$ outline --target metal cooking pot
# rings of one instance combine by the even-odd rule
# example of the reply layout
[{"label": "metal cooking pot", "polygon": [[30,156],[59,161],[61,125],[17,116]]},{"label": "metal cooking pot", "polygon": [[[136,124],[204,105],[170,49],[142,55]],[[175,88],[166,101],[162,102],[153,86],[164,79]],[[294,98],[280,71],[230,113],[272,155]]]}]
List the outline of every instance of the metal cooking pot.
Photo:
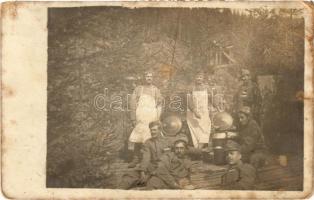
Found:
[{"label": "metal cooking pot", "polygon": [[233,140],[238,137],[238,133],[236,132],[231,132],[225,131],[227,132],[221,132],[213,133],[212,137],[214,156],[214,164],[218,165],[222,165],[226,164],[226,158],[225,145],[227,141],[227,140],[231,139]]},{"label": "metal cooking pot", "polygon": [[225,132],[221,132],[219,133],[214,133],[212,137],[213,147],[220,146],[224,146],[227,138],[227,134]]},{"label": "metal cooking pot", "polygon": [[164,133],[168,136],[174,136],[178,133],[179,133],[182,127],[182,123],[181,118],[173,114],[166,117],[162,120],[162,127],[163,133]]},{"label": "metal cooking pot", "polygon": [[212,139],[214,148],[216,146],[224,146],[226,141],[229,139],[234,139],[238,137],[238,133],[236,132],[216,132],[218,133],[213,133]]},{"label": "metal cooking pot", "polygon": [[213,125],[216,130],[228,130],[232,129],[233,123],[233,118],[229,113],[225,112],[220,112],[216,114],[215,114],[213,118]]},{"label": "metal cooking pot", "polygon": [[214,148],[214,164],[218,165],[222,165],[226,164],[226,154],[224,148],[221,146],[217,146],[215,147]]}]

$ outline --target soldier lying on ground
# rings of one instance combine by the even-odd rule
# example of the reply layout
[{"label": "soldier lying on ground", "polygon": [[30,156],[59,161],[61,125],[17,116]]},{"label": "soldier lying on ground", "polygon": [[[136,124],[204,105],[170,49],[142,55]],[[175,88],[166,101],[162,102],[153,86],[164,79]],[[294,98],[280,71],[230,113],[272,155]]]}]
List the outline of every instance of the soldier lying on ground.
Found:
[{"label": "soldier lying on ground", "polygon": [[254,189],[254,185],[256,177],[256,172],[255,168],[251,165],[250,164],[242,163],[241,158],[242,156],[240,151],[241,147],[239,144],[233,141],[229,140],[226,145],[227,156],[228,164],[229,162],[229,167],[227,171],[222,177],[222,185],[224,189],[235,190],[250,190]]},{"label": "soldier lying on ground", "polygon": [[171,145],[170,141],[165,137],[162,136],[161,129],[161,125],[159,121],[156,121],[149,123],[149,126],[151,134],[151,138],[147,140],[144,144],[142,152],[143,153],[142,160],[139,165],[139,167],[123,175],[122,178],[120,185],[119,183],[119,188],[124,189],[129,189],[133,187],[142,186],[146,183],[148,179],[154,172],[157,167],[159,162],[162,155],[165,151],[170,151]]},{"label": "soldier lying on ground", "polygon": [[184,137],[177,139],[174,143],[174,152],[169,152],[163,155],[157,169],[155,174],[148,180],[147,185],[147,189],[194,189],[194,186],[190,184],[191,166],[191,161],[186,157],[187,141],[188,140]]}]

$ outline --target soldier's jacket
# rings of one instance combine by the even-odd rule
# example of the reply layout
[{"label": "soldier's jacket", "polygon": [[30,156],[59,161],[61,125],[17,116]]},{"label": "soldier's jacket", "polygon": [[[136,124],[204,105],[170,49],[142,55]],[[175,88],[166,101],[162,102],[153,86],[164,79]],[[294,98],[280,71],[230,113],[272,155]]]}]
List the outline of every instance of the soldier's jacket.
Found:
[{"label": "soldier's jacket", "polygon": [[238,107],[239,108],[245,106],[253,107],[252,106],[253,104],[257,105],[261,103],[261,95],[258,87],[256,83],[252,82],[249,83],[241,85],[236,95],[236,103]]},{"label": "soldier's jacket", "polygon": [[[178,187],[179,184],[180,186],[182,182],[186,182],[187,181],[189,182],[191,173],[191,161],[187,158],[181,159],[176,156],[174,152],[170,152],[163,155],[156,171],[155,176],[156,176],[162,180],[169,188],[174,189]],[[185,183],[184,183],[186,185],[190,183]]]},{"label": "soldier's jacket", "polygon": [[235,190],[250,190],[254,189],[254,187],[256,176],[256,171],[254,167],[252,165],[240,162],[240,163],[234,166],[230,167],[227,171],[222,177],[222,185],[224,189]]},{"label": "soldier's jacket", "polygon": [[166,137],[160,136],[157,138],[151,138],[149,139],[144,143],[142,151],[143,155],[142,161],[141,161],[139,170],[151,173],[152,172],[156,169],[160,160],[162,155],[167,151],[170,151],[171,145],[171,143]]},{"label": "soldier's jacket", "polygon": [[251,108],[252,112],[252,114],[257,121],[259,121],[259,117],[260,117],[262,99],[260,91],[256,83],[252,82],[249,83],[241,85],[235,96],[234,103],[235,101],[235,110],[233,111],[237,112],[238,109],[244,106],[247,106]]},{"label": "soldier's jacket", "polygon": [[247,125],[243,126],[239,128],[239,138],[237,142],[241,145],[241,153],[245,155],[248,154],[252,153],[257,150],[266,150],[266,148],[267,148],[265,144],[264,137],[260,128],[255,120],[251,119],[250,119]]}]

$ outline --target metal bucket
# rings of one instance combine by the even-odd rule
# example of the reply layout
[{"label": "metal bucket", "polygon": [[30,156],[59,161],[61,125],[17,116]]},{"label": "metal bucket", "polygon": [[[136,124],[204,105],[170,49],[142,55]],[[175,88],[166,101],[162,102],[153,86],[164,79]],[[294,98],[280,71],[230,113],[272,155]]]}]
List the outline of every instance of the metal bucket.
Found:
[{"label": "metal bucket", "polygon": [[212,137],[213,145],[213,147],[218,146],[222,146],[223,148],[227,140],[231,139],[232,140],[236,139],[238,137],[238,133],[234,132],[216,132],[218,133],[214,133]]},{"label": "metal bucket", "polygon": [[214,133],[212,137],[213,146],[214,154],[214,164],[218,165],[222,165],[226,164],[226,160],[225,145],[228,139],[229,140],[233,140],[237,138],[238,137],[238,133],[234,132],[217,132],[219,133]]},{"label": "metal bucket", "polygon": [[213,146],[214,147],[215,147],[219,146],[224,147],[227,137],[227,133],[225,132],[220,132],[218,133],[214,133],[212,138]]},{"label": "metal bucket", "polygon": [[214,164],[218,165],[222,165],[226,164],[226,156],[224,148],[221,146],[217,146],[215,147],[214,148]]}]

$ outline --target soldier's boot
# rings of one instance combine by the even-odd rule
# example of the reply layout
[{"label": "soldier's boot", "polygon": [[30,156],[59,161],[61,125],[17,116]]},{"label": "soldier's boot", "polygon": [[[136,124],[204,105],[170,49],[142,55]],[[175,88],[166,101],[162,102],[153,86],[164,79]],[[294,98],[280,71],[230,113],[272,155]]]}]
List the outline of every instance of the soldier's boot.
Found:
[{"label": "soldier's boot", "polygon": [[132,188],[135,183],[136,183],[139,178],[138,172],[130,171],[132,172],[128,172],[122,176],[120,181],[117,187],[117,188],[122,189],[128,190],[128,189]]}]

